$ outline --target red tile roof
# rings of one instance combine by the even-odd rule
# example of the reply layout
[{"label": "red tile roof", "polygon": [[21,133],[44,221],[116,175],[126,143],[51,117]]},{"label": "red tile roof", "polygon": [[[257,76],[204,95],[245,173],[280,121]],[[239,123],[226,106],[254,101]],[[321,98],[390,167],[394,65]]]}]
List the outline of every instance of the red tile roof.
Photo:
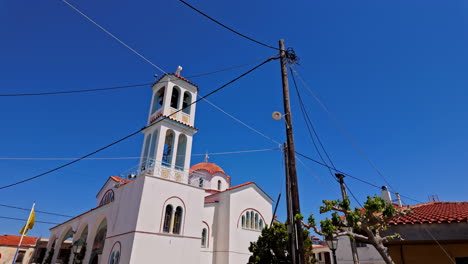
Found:
[{"label": "red tile roof", "polygon": [[226,191],[236,189],[250,184],[254,184],[254,182],[250,181],[252,182],[248,182],[237,186],[232,187],[227,189]]},{"label": "red tile roof", "polygon": [[[13,246],[18,246],[21,236],[9,235],[2,235],[4,236],[0,236],[0,245]],[[25,236],[22,241],[21,246],[34,246],[36,245],[37,237],[27,237]]]},{"label": "red tile roof", "polygon": [[197,88],[198,91],[198,88],[199,90],[198,85],[197,85],[191,82],[187,79],[179,75],[173,74],[165,74],[159,78],[153,85],[160,81],[162,79],[166,76],[174,76],[180,79]]},{"label": "red tile roof", "polygon": [[206,201],[203,203],[207,204],[218,203],[218,201]]},{"label": "red tile roof", "polygon": [[205,170],[209,172],[211,174],[213,174],[217,172],[225,173],[223,169],[217,165],[213,163],[206,162],[202,162],[197,164],[196,164],[191,167],[190,168],[190,173],[191,173],[198,170]]},{"label": "red tile roof", "polygon": [[449,223],[468,222],[468,202],[431,202],[427,203],[410,206],[412,213],[403,217],[398,218],[394,220],[390,223],[395,225],[402,224],[411,224],[434,223]]},{"label": "red tile roof", "polygon": [[111,176],[110,178],[113,180],[122,184],[125,184],[131,182],[131,180],[121,178],[117,176]]}]

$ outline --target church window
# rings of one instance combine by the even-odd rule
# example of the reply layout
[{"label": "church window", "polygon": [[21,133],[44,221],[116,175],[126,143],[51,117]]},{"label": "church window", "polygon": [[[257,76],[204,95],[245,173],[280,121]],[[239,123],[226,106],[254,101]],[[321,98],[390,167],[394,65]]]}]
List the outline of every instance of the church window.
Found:
[{"label": "church window", "polygon": [[182,207],[178,206],[176,209],[174,216],[174,221],[173,234],[180,234],[182,221],[182,216],[183,212]]},{"label": "church window", "polygon": [[165,166],[170,167],[172,162],[173,147],[174,141],[174,132],[170,130],[169,129],[166,133],[165,141],[164,146],[162,160],[162,165]]},{"label": "church window", "polygon": [[150,149],[149,151],[149,155],[147,157],[147,167],[149,167],[151,165],[152,161],[155,157],[156,144],[157,138],[157,130],[153,135],[151,139]]},{"label": "church window", "polygon": [[250,224],[250,228],[253,229],[254,229],[254,213],[252,210],[250,213],[250,220],[251,218]]},{"label": "church window", "polygon": [[168,233],[170,232],[170,229],[172,220],[172,216],[173,206],[171,205],[167,205],[166,208],[165,212],[163,228],[163,232]]},{"label": "church window", "polygon": [[152,108],[151,113],[152,114],[156,112],[156,111],[160,109],[163,104],[164,97],[164,93],[165,87],[163,87],[154,95]]},{"label": "church window", "polygon": [[259,224],[258,214],[256,212],[255,214],[255,222],[254,227],[257,231],[258,230]]},{"label": "church window", "polygon": [[146,170],[146,163],[150,145],[151,138],[151,134],[149,134],[146,136],[144,150],[142,160],[141,169],[142,171]]},{"label": "church window", "polygon": [[221,180],[218,180],[217,185],[217,189],[220,190],[221,190]]},{"label": "church window", "polygon": [[199,187],[203,187],[204,183],[204,179],[203,178],[199,178]]},{"label": "church window", "polygon": [[265,223],[260,214],[256,210],[252,209],[244,211],[244,212],[241,217],[241,222],[240,224],[243,229],[255,230],[260,231],[264,228]]},{"label": "church window", "polygon": [[184,94],[183,99],[183,103],[182,107],[183,109],[182,111],[187,114],[190,114],[191,106],[188,105],[190,105],[192,100],[191,95],[190,93],[186,91]]},{"label": "church window", "polygon": [[202,233],[201,246],[204,248],[208,247],[207,246],[207,229],[205,228],[203,228]]},{"label": "church window", "polygon": [[113,189],[112,191],[111,189],[107,191],[103,196],[99,204],[99,206],[100,206],[110,203],[110,202],[114,201],[114,194]]},{"label": "church window", "polygon": [[187,143],[187,138],[184,134],[180,134],[179,137],[176,157],[176,161],[175,168],[181,170],[183,170],[184,169],[185,161],[186,147]]},{"label": "church window", "polygon": [[178,109],[179,107],[179,99],[180,95],[179,88],[176,86],[174,86],[172,92],[171,100],[170,105],[173,108]]}]

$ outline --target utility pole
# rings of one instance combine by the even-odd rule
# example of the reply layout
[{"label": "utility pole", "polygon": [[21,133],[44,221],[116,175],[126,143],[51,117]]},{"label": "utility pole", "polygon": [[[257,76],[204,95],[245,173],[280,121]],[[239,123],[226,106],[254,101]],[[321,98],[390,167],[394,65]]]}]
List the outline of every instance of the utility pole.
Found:
[{"label": "utility pole", "polygon": [[[359,264],[359,259],[357,251],[356,242],[354,239],[350,238],[349,237],[350,242],[353,260],[353,263],[355,264]],[[342,195],[343,200],[346,199],[347,199],[347,193],[346,188],[344,182],[344,177],[346,177],[342,174],[335,174],[335,175],[339,181]]]},{"label": "utility pole", "polygon": [[294,249],[295,245],[294,234],[294,221],[292,212],[291,194],[290,190],[289,169],[289,162],[287,148],[287,143],[283,143],[284,157],[285,165],[286,187],[286,191],[287,215],[287,220],[288,242],[289,240],[288,247],[289,251],[291,255],[291,259],[293,260],[293,263],[295,263],[296,256],[296,252]]},{"label": "utility pole", "polygon": [[289,198],[291,205],[288,209],[288,220],[293,220],[293,221],[288,223],[292,227],[289,230],[293,242],[291,250],[293,258],[293,264],[305,264],[304,251],[304,240],[302,230],[302,224],[300,220],[294,222],[294,215],[300,214],[300,207],[298,185],[297,179],[296,164],[294,142],[292,124],[292,116],[290,106],[290,100],[288,79],[287,70],[287,55],[284,44],[284,40],[279,40],[280,57],[283,89],[284,117],[286,125],[287,147],[285,151],[287,155],[287,160],[286,164],[287,168],[287,194],[289,194]]}]

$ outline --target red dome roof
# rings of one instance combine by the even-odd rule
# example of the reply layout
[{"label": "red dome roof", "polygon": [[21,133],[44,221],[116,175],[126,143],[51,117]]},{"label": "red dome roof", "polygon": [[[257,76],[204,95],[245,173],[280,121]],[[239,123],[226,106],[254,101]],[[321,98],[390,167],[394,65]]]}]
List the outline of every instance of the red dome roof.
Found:
[{"label": "red dome roof", "polygon": [[201,170],[205,170],[209,172],[211,174],[213,174],[217,172],[225,173],[223,169],[217,165],[213,163],[206,162],[202,162],[192,166],[190,169],[190,173],[192,173],[194,171]]}]

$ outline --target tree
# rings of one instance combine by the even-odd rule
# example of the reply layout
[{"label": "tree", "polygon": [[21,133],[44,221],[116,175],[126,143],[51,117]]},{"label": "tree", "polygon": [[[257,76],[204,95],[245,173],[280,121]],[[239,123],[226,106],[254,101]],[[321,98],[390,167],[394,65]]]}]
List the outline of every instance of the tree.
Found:
[{"label": "tree", "polygon": [[[268,227],[268,226],[263,229],[261,234],[256,242],[251,242],[250,244],[249,251],[253,254],[249,259],[248,264],[287,264],[292,263],[290,257],[288,232],[285,224],[275,222],[272,226]],[[312,257],[312,242],[310,238],[308,230],[303,230],[304,239],[305,257],[309,264],[313,263],[314,259]]]},{"label": "tree", "polygon": [[[397,239],[402,239],[400,235],[396,233],[391,235],[383,236],[381,232],[387,230],[388,225],[391,220],[411,213],[410,209],[397,208],[393,205],[382,198],[377,196],[370,197],[368,196],[363,208],[355,208],[353,211],[350,206],[350,202],[348,198],[344,200],[323,200],[324,205],[320,207],[320,214],[333,211],[331,219],[327,218],[324,220],[320,221],[320,231],[317,227],[313,215],[309,216],[307,224],[303,222],[303,226],[309,229],[312,228],[317,234],[328,237],[348,236],[360,242],[371,244],[374,246],[387,264],[394,264],[394,263],[384,243],[390,240]],[[303,218],[299,214],[297,217]]]}]

